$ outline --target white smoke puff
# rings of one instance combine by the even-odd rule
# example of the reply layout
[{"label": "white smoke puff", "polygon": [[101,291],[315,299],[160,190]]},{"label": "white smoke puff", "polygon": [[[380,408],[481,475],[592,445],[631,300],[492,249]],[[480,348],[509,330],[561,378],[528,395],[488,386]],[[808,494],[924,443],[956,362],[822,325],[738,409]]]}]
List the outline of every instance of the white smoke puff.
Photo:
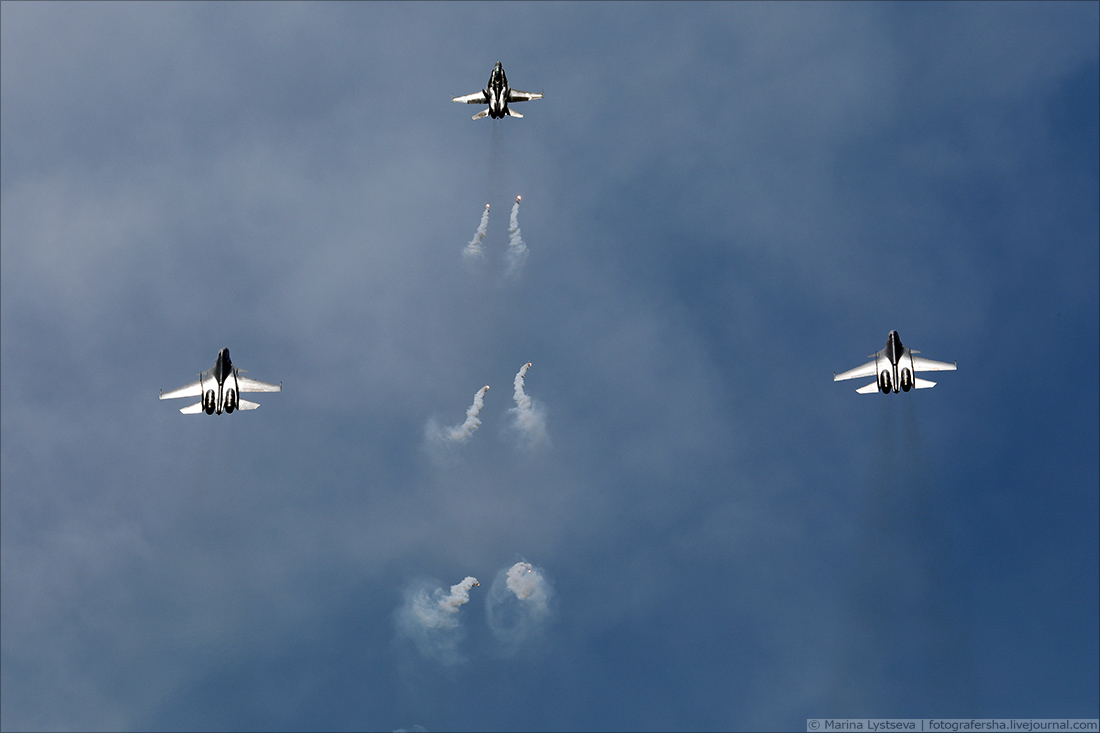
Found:
[{"label": "white smoke puff", "polygon": [[541,574],[529,563],[520,561],[507,571],[506,578],[506,585],[520,601],[525,601],[532,599],[545,607],[545,598],[539,598],[540,594],[545,594],[545,585]]},{"label": "white smoke puff", "polygon": [[551,585],[541,570],[523,560],[498,573],[489,592],[486,604],[486,614],[488,626],[501,645],[504,654],[514,654],[526,642],[532,641],[541,632],[550,616],[553,593]]},{"label": "white smoke puff", "polygon": [[484,258],[482,243],[486,235],[490,208],[491,205],[487,204],[481,218],[480,223],[473,238],[466,246],[463,251],[463,260],[469,262],[473,262]]},{"label": "white smoke puff", "polygon": [[[459,583],[454,583],[449,594],[443,595],[442,589],[436,588],[437,599],[433,599],[436,603],[427,605],[417,609],[417,613],[425,623],[434,625],[446,622],[452,626],[456,623],[452,615],[459,612],[459,606],[464,605],[470,601],[470,589],[481,584],[472,576],[467,576]],[[437,615],[437,608],[442,612],[442,616]],[[452,614],[449,618],[447,614]]]},{"label": "white smoke puff", "polygon": [[487,385],[479,389],[475,394],[474,401],[468,409],[466,415],[466,419],[463,424],[452,428],[446,431],[446,437],[455,442],[465,442],[481,424],[481,422],[478,416],[484,405],[484,395],[491,388]]},{"label": "white smoke puff", "polygon": [[442,588],[425,585],[407,590],[405,601],[396,614],[398,631],[413,641],[422,655],[449,664],[460,662],[462,658],[458,651],[458,646],[464,634],[459,622],[458,613],[461,606],[468,602],[470,589],[479,584],[475,577],[468,576],[461,582],[452,586],[449,593],[444,593]]},{"label": "white smoke puff", "polygon": [[517,406],[509,409],[509,413],[512,417],[512,425],[521,434],[529,446],[549,441],[546,426],[545,411],[525,393],[525,377],[532,364],[529,362],[521,367],[514,380],[514,399]]},{"label": "white smoke puff", "polygon": [[518,213],[520,200],[518,195],[511,211],[509,227],[509,237],[508,264],[507,276],[518,276],[527,258],[528,250],[522,239],[518,222]]}]

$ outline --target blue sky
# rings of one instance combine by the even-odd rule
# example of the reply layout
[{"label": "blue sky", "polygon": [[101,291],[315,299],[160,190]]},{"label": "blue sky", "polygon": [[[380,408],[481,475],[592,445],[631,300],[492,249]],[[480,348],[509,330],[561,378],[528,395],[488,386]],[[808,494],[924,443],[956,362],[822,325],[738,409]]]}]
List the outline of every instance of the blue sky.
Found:
[{"label": "blue sky", "polygon": [[[1098,717],[1100,350],[1100,7],[1097,3],[65,4],[3,2],[0,21],[0,365],[1,724],[4,729],[647,730],[801,729],[807,717]],[[210,367],[223,345],[252,377],[285,385],[250,414],[187,417],[155,397]],[[929,358],[959,362],[931,391],[867,397],[830,378],[883,347],[889,329]],[[517,107],[525,119],[477,120],[448,97],[480,90],[498,59],[517,88],[546,95]],[[513,379],[527,361],[526,389],[543,421],[544,437],[529,441],[514,425]],[[429,427],[460,425],[477,389],[489,383],[478,427],[465,443],[441,445]],[[508,275],[508,214],[516,195],[527,262]],[[521,600],[506,571],[530,562],[539,590]],[[461,258],[490,202],[483,262]],[[462,604],[450,588],[469,576],[480,580]],[[415,612],[449,598],[457,604],[437,618]]]}]

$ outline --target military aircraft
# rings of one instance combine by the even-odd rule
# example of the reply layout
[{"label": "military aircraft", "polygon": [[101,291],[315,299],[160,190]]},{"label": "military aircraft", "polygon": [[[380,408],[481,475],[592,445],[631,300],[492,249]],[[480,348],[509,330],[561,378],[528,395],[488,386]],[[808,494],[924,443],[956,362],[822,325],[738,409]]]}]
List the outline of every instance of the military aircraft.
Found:
[{"label": "military aircraft", "polygon": [[276,385],[262,382],[241,375],[243,371],[234,366],[231,361],[228,348],[222,348],[219,352],[214,367],[198,375],[198,380],[172,391],[160,393],[160,400],[188,397],[201,397],[201,401],[180,410],[182,414],[197,414],[201,412],[212,414],[231,413],[235,410],[253,410],[259,407],[258,403],[248,401],[240,398],[239,394],[243,392],[281,392],[282,384]]},{"label": "military aircraft", "polygon": [[856,390],[859,394],[869,394],[879,391],[886,393],[929,388],[934,387],[936,382],[915,378],[915,372],[957,370],[957,363],[946,363],[915,356],[920,352],[904,347],[896,330],[891,330],[888,336],[886,348],[869,356],[874,361],[839,374],[834,373],[834,381],[838,381],[875,376],[877,380]]},{"label": "military aircraft", "polygon": [[457,103],[478,104],[488,104],[488,108],[476,114],[471,118],[475,120],[488,116],[497,119],[507,116],[522,118],[523,115],[508,108],[509,103],[525,101],[542,98],[543,93],[532,93],[511,89],[508,84],[501,62],[498,61],[492,71],[487,87],[479,92],[461,96],[452,96],[452,101]]}]

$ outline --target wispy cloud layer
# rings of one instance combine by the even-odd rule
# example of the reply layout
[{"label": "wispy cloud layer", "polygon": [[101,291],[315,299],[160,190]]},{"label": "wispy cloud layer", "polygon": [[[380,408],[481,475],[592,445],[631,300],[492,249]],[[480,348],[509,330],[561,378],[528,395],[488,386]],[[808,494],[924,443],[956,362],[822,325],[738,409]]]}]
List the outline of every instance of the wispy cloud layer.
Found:
[{"label": "wispy cloud layer", "polygon": [[[906,476],[903,456],[879,450],[876,415],[911,405],[924,430],[937,516],[956,520],[969,538],[951,562],[990,599],[1014,590],[1019,603],[973,605],[983,633],[962,640],[960,657],[1016,661],[1049,683],[1037,686],[990,666],[973,671],[991,706],[1097,708],[1096,621],[1097,364],[1035,360],[1097,332],[1097,3],[789,4],[1,3],[0,203],[2,675],[0,729],[392,728],[416,722],[435,729],[787,729],[819,711],[866,624],[894,613],[847,602],[844,588],[876,589],[881,569],[848,557],[853,546],[875,559],[897,552],[896,596],[918,592],[933,543],[914,524],[911,543],[867,534],[868,464]],[[915,345],[967,367],[935,390],[864,402],[829,376],[860,361],[893,327]],[[285,391],[259,411],[189,421],[155,396],[203,368],[223,345]],[[547,93],[524,119],[474,121],[448,97],[481,88],[493,61],[472,38],[493,38],[513,84]],[[908,668],[892,631],[863,646],[887,669]],[[535,648],[552,633],[556,649],[525,669],[494,657]],[[891,495],[901,513],[925,487],[899,483]],[[420,568],[444,568],[445,583],[402,584]],[[514,376],[514,397],[467,389]],[[395,623],[400,647],[417,674],[394,674]],[[916,687],[899,683],[896,700],[917,709]],[[1058,502],[1033,490],[1057,474]],[[477,586],[449,590],[467,571],[488,581]],[[426,457],[455,457],[464,470],[443,470]],[[462,676],[438,660],[476,659]],[[516,570],[517,551],[544,564]],[[1004,333],[1028,348],[995,348]],[[868,686],[859,701],[890,700]],[[931,663],[920,674],[956,679]],[[532,680],[561,681],[535,693]]]}]

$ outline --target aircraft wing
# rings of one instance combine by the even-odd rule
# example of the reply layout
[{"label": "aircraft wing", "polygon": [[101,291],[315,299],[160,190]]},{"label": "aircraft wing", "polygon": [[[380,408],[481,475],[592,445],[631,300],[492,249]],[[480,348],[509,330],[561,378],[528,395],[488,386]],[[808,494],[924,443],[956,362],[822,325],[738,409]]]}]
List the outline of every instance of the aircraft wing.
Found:
[{"label": "aircraft wing", "polygon": [[480,104],[488,104],[488,99],[484,90],[479,92],[471,94],[459,96],[452,96],[452,101],[457,103]]},{"label": "aircraft wing", "polygon": [[202,397],[202,389],[200,381],[195,381],[177,389],[167,392],[161,392],[159,400],[189,397]]},{"label": "aircraft wing", "polygon": [[916,372],[957,370],[957,363],[948,363],[932,360],[917,356],[912,356],[913,368]]},{"label": "aircraft wing", "polygon": [[877,377],[877,364],[875,359],[863,365],[838,374],[834,374],[834,381],[840,381],[859,378],[870,377]]},{"label": "aircraft wing", "polygon": [[[281,383],[277,385],[266,383],[243,376],[238,374],[237,379],[238,391],[242,393],[247,392],[281,392],[282,387]],[[239,409],[250,409],[242,407]]]},{"label": "aircraft wing", "polygon": [[507,101],[510,103],[528,101],[535,99],[543,98],[543,93],[532,93],[511,89],[510,88]]}]

